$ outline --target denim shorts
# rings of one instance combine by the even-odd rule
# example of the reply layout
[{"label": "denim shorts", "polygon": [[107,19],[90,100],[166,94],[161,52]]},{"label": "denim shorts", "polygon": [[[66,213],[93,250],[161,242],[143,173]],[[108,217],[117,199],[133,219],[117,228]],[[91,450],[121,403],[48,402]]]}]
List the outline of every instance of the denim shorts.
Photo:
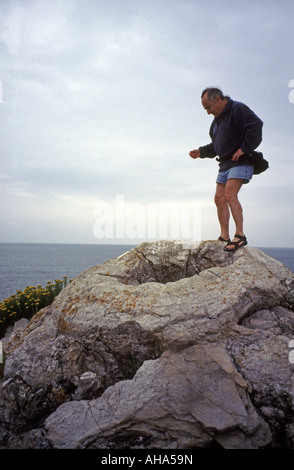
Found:
[{"label": "denim shorts", "polygon": [[253,165],[247,164],[243,165],[235,166],[225,171],[219,171],[217,178],[216,183],[221,183],[225,184],[226,183],[228,179],[236,178],[239,179],[243,179],[243,183],[246,184],[251,180],[253,173],[253,169],[254,169]]}]

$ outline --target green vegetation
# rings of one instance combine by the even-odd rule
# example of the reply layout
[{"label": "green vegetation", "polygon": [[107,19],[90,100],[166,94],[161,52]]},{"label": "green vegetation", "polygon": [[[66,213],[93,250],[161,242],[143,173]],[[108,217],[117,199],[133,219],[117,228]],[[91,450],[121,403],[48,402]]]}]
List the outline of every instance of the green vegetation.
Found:
[{"label": "green vegetation", "polygon": [[0,303],[0,339],[5,333],[5,331],[8,326],[13,324],[18,320],[22,318],[30,319],[41,309],[51,304],[55,298],[68,283],[68,277],[64,276],[62,281],[58,279],[54,281],[56,282],[48,281],[46,287],[39,285],[37,287],[31,286],[27,286],[23,291],[17,290],[16,294],[11,296]]}]

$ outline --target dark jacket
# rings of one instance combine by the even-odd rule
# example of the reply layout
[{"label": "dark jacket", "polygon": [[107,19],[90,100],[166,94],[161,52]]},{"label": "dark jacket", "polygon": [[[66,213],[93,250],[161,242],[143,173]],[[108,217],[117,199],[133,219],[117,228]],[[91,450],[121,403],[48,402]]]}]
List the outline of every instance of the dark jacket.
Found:
[{"label": "dark jacket", "polygon": [[209,133],[212,140],[210,144],[200,147],[200,158],[210,158],[219,157],[220,166],[220,170],[223,171],[235,166],[250,163],[250,157],[243,155],[235,162],[231,160],[233,154],[240,148],[247,155],[258,147],[262,140],[262,129],[263,123],[259,117],[246,105],[228,98],[228,102],[220,116],[214,119],[211,125]]}]

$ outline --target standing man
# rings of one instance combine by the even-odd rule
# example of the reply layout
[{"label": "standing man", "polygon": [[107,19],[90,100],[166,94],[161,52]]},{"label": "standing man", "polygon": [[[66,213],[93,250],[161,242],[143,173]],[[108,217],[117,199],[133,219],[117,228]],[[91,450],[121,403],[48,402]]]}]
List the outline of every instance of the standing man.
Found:
[{"label": "standing man", "polygon": [[[213,158],[218,156],[219,168],[216,184],[215,202],[221,230],[220,241],[228,242],[223,250],[232,252],[243,246],[247,245],[247,240],[243,230],[243,210],[238,198],[238,193],[242,186],[251,180],[253,173],[253,164],[249,154],[257,148],[262,140],[262,129],[263,123],[247,105],[233,100],[229,96],[224,96],[221,90],[217,88],[206,88],[202,93],[201,98],[202,104],[207,113],[215,116],[209,131],[212,142],[188,153],[191,158]],[[229,222],[231,212],[236,226],[235,235],[231,242],[229,234]]]}]

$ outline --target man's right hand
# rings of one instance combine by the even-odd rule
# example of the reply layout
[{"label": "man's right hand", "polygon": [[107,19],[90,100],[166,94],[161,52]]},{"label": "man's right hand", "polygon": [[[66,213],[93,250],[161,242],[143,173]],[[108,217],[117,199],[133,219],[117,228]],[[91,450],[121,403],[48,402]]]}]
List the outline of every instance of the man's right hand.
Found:
[{"label": "man's right hand", "polygon": [[195,159],[200,157],[200,153],[199,149],[195,149],[197,150],[193,150],[189,152],[189,154],[191,158]]}]

